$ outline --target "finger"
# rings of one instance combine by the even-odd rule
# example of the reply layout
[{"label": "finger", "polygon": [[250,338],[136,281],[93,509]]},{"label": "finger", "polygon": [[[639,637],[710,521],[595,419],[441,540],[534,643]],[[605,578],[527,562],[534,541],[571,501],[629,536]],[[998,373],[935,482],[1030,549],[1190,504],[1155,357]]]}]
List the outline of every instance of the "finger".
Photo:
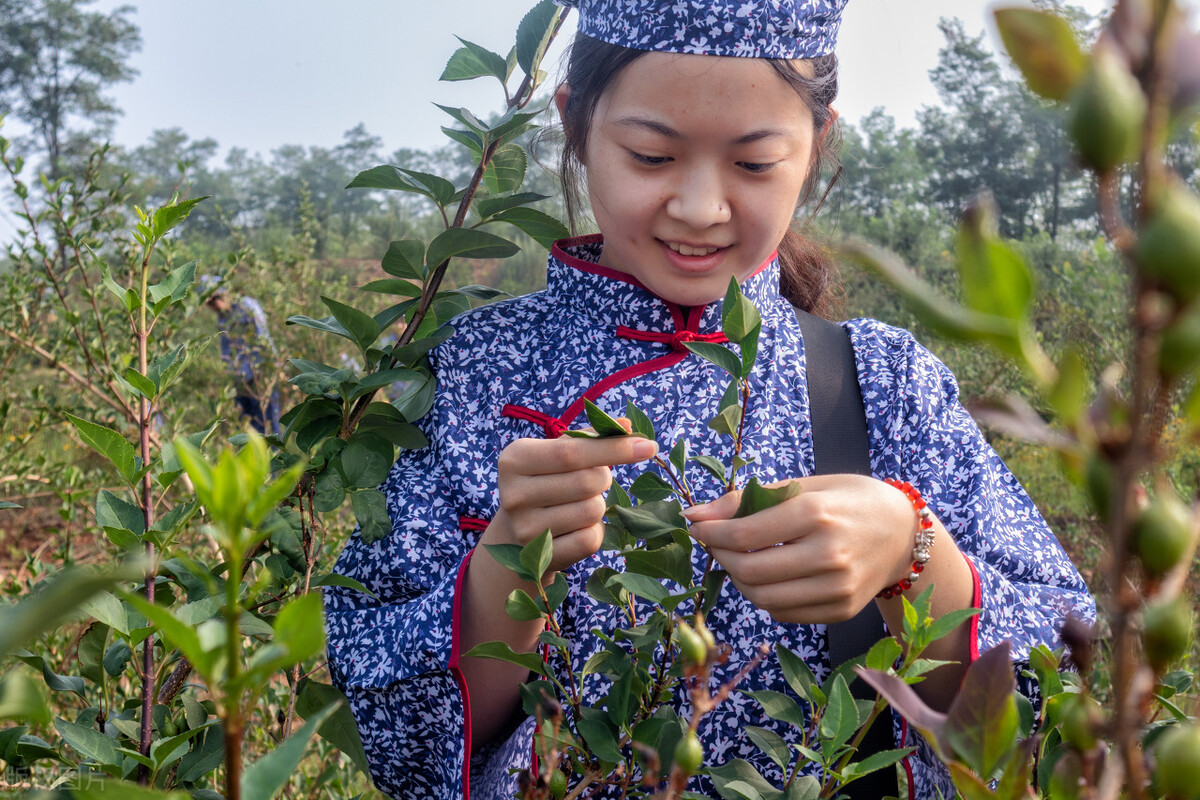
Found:
[{"label": "finger", "polygon": [[761,586],[741,585],[731,574],[731,580],[744,597],[756,607],[770,614],[778,621],[804,623],[826,623],[849,619],[861,610],[862,601],[850,587],[827,575],[799,579]]},{"label": "finger", "polygon": [[546,475],[570,472],[601,466],[612,466],[620,464],[634,464],[654,457],[658,451],[657,442],[639,437],[629,436],[598,439],[579,439],[567,437],[544,441],[526,440],[531,444],[518,448],[516,442],[501,453],[501,466],[515,473],[529,475]]},{"label": "finger", "polygon": [[711,547],[744,552],[752,552],[805,537],[825,518],[813,512],[805,495],[802,493],[773,507],[747,517],[730,519],[724,513],[735,513],[737,503],[723,498],[709,505],[729,503],[733,505],[733,512],[725,505],[716,510],[713,519],[693,522],[689,530],[690,534],[699,541]]},{"label": "finger", "polygon": [[610,488],[612,481],[611,471],[606,465],[572,472],[552,475],[522,475],[510,480],[502,481],[499,487],[501,504],[512,509],[556,506],[581,500],[602,494]]},{"label": "finger", "polygon": [[512,521],[518,543],[527,543],[547,529],[556,537],[560,536],[601,523],[606,507],[604,499],[598,495],[581,501],[544,508],[539,508],[529,513],[515,516]]},{"label": "finger", "polygon": [[732,518],[740,503],[741,491],[736,490],[726,494],[714,501],[709,503],[694,505],[683,511],[683,515],[690,521],[695,522],[715,520],[723,520]]},{"label": "finger", "polygon": [[554,537],[552,545],[553,551],[551,567],[556,570],[563,569],[595,554],[603,544],[604,527],[600,522],[587,527],[579,529]]},{"label": "finger", "polygon": [[763,548],[752,552],[745,552],[712,547],[711,551],[716,561],[743,586],[763,586],[816,576],[832,571],[823,554],[801,541]]}]

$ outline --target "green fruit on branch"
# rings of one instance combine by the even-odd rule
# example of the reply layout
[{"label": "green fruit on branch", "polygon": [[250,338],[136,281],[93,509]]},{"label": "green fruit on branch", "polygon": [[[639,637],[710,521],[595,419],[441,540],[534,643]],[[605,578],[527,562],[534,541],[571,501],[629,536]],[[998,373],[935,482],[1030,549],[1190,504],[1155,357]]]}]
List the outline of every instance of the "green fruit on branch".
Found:
[{"label": "green fruit on branch", "polygon": [[1155,776],[1158,788],[1170,800],[1200,800],[1200,724],[1179,725],[1163,734],[1155,748],[1156,761]]},{"label": "green fruit on branch", "polygon": [[1134,252],[1137,263],[1142,272],[1179,300],[1185,304],[1200,295],[1200,198],[1184,186],[1171,182],[1156,196],[1152,214],[1140,232]]},{"label": "green fruit on branch", "polygon": [[1099,172],[1106,172],[1136,157],[1147,106],[1145,98],[1137,81],[1129,71],[1124,60],[1114,47],[1102,43],[1095,48],[1090,67],[1083,80],[1072,94],[1070,99],[1068,131],[1084,164]]},{"label": "green fruit on branch", "polygon": [[1080,694],[1073,694],[1068,701],[1069,705],[1064,713],[1060,731],[1064,741],[1081,751],[1086,752],[1094,748],[1098,741],[1099,728],[1104,724],[1104,717],[1099,705],[1093,698]]},{"label": "green fruit on branch", "polygon": [[1192,536],[1192,523],[1190,510],[1168,490],[1157,497],[1143,510],[1134,524],[1133,537],[1134,550],[1148,575],[1152,577],[1160,577],[1177,565],[1188,550]]},{"label": "green fruit on branch", "polygon": [[704,756],[703,747],[694,731],[688,729],[676,746],[674,754],[674,763],[686,775],[694,774],[702,765]]},{"label": "green fruit on branch", "polygon": [[676,628],[676,640],[681,652],[684,662],[690,665],[701,665],[707,660],[708,648],[700,634],[685,622],[680,621]]},{"label": "green fruit on branch", "polygon": [[1146,659],[1157,673],[1162,673],[1187,652],[1191,644],[1194,628],[1194,622],[1190,608],[1186,602],[1180,598],[1154,603],[1146,607],[1143,616],[1143,643]]},{"label": "green fruit on branch", "polygon": [[1163,374],[1174,377],[1184,375],[1200,366],[1200,303],[1194,303],[1192,307],[1178,318],[1175,322],[1164,331],[1161,342],[1159,364]]}]

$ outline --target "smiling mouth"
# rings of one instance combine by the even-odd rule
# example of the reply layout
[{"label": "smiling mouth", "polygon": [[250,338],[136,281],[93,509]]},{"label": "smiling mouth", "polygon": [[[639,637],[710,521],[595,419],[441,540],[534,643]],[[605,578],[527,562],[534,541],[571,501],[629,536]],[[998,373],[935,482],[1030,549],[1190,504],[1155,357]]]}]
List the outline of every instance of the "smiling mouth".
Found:
[{"label": "smiling mouth", "polygon": [[725,248],[719,247],[700,247],[674,242],[664,241],[664,244],[673,251],[681,255],[691,257],[701,257],[713,254]]}]

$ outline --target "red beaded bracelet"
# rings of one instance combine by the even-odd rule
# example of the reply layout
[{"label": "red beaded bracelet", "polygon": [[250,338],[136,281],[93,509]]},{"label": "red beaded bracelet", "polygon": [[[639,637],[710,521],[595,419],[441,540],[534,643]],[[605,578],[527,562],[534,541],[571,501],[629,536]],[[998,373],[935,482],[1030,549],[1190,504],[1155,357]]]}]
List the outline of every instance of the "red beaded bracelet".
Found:
[{"label": "red beaded bracelet", "polygon": [[876,596],[880,598],[889,599],[894,598],[910,588],[924,570],[930,557],[935,538],[932,514],[917,489],[909,483],[889,478],[884,482],[903,492],[910,502],[918,517],[918,528],[912,553],[913,561],[910,573],[906,578],[881,590]]}]

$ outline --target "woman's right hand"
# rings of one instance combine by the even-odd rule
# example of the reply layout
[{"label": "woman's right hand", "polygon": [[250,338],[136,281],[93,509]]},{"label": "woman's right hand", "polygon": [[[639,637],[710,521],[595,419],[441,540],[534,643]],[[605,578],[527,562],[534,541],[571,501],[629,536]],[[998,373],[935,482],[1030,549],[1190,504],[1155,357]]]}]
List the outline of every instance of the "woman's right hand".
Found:
[{"label": "woman's right hand", "polygon": [[548,576],[594,554],[602,544],[604,529],[602,520],[606,509],[604,494],[612,485],[611,465],[638,463],[651,458],[658,453],[658,445],[650,440],[634,436],[587,439],[563,436],[552,440],[518,439],[503,449],[498,461],[498,485],[500,508],[481,539],[484,544],[510,543],[525,545],[549,528],[553,537],[553,551]]}]

